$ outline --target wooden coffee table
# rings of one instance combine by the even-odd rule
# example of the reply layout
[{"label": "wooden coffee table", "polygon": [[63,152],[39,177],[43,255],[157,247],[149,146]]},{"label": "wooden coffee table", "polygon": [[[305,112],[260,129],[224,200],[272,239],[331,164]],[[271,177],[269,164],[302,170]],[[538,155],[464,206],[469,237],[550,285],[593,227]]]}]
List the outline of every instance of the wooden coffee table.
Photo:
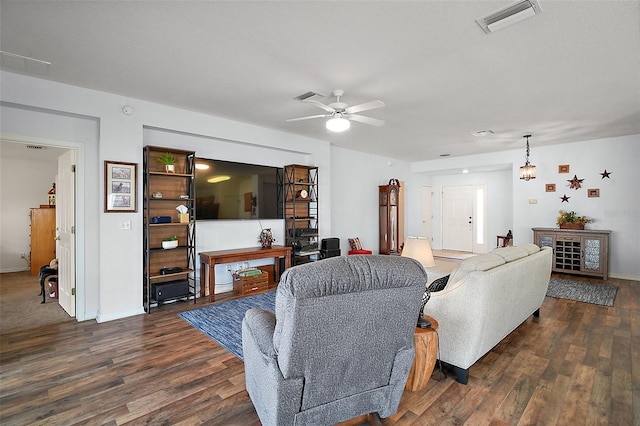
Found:
[{"label": "wooden coffee table", "polygon": [[425,315],[423,316],[431,322],[431,328],[415,328],[414,334],[415,358],[407,382],[405,386],[405,390],[412,391],[420,390],[426,387],[434,369],[438,354],[438,337],[436,331],[438,327],[438,322],[432,317]]}]

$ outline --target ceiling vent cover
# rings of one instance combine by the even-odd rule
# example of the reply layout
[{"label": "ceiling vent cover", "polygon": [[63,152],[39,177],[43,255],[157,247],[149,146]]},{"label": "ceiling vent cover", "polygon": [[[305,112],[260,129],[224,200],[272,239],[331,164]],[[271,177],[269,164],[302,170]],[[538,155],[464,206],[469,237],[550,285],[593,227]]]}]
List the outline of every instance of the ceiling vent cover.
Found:
[{"label": "ceiling vent cover", "polygon": [[534,16],[542,12],[542,10],[537,0],[522,0],[507,6],[481,18],[475,19],[478,24],[487,34],[493,32]]}]

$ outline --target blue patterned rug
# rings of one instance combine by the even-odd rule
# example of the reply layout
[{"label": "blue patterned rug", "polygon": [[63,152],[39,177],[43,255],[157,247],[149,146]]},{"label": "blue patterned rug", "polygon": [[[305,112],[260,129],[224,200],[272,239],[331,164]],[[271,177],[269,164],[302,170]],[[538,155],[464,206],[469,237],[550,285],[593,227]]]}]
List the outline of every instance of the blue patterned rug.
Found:
[{"label": "blue patterned rug", "polygon": [[193,310],[180,313],[179,316],[203,333],[226,349],[241,360],[243,360],[242,347],[242,320],[246,311],[251,308],[260,308],[275,312],[275,290],[273,290],[255,295],[241,298]]},{"label": "blue patterned rug", "polygon": [[613,285],[599,284],[561,279],[551,278],[546,295],[552,297],[572,300],[589,303],[607,306],[609,307],[614,306],[615,298],[617,293],[618,287]]}]

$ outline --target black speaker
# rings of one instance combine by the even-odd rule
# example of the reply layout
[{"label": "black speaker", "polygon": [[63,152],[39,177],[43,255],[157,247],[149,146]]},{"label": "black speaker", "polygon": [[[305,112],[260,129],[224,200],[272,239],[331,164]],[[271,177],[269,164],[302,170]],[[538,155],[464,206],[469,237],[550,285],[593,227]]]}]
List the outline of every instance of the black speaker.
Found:
[{"label": "black speaker", "polygon": [[167,300],[181,297],[185,297],[189,295],[189,285],[188,280],[180,280],[176,281],[173,281],[162,283],[152,285],[152,293],[153,297],[157,302],[161,302]]},{"label": "black speaker", "polygon": [[340,239],[338,238],[325,238],[327,239],[322,239],[321,244],[321,250],[339,250],[340,248]]},{"label": "black speaker", "polygon": [[337,257],[341,255],[341,251],[340,249],[322,250],[321,248],[320,253],[320,257],[323,259],[333,257]]}]

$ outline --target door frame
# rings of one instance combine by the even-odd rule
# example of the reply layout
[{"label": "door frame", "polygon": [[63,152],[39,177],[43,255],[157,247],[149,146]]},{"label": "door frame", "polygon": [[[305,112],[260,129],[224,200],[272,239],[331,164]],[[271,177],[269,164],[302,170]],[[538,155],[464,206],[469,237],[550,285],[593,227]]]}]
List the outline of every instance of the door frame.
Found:
[{"label": "door frame", "polygon": [[86,320],[86,299],[85,266],[85,258],[84,254],[86,249],[85,244],[86,233],[85,218],[85,195],[84,150],[84,144],[78,142],[48,139],[42,138],[21,136],[0,134],[0,140],[4,142],[40,145],[66,149],[75,150],[76,176],[75,207],[75,229],[76,233],[75,258],[75,283],[76,293],[75,298],[76,310],[76,314],[75,318],[79,321]]}]

